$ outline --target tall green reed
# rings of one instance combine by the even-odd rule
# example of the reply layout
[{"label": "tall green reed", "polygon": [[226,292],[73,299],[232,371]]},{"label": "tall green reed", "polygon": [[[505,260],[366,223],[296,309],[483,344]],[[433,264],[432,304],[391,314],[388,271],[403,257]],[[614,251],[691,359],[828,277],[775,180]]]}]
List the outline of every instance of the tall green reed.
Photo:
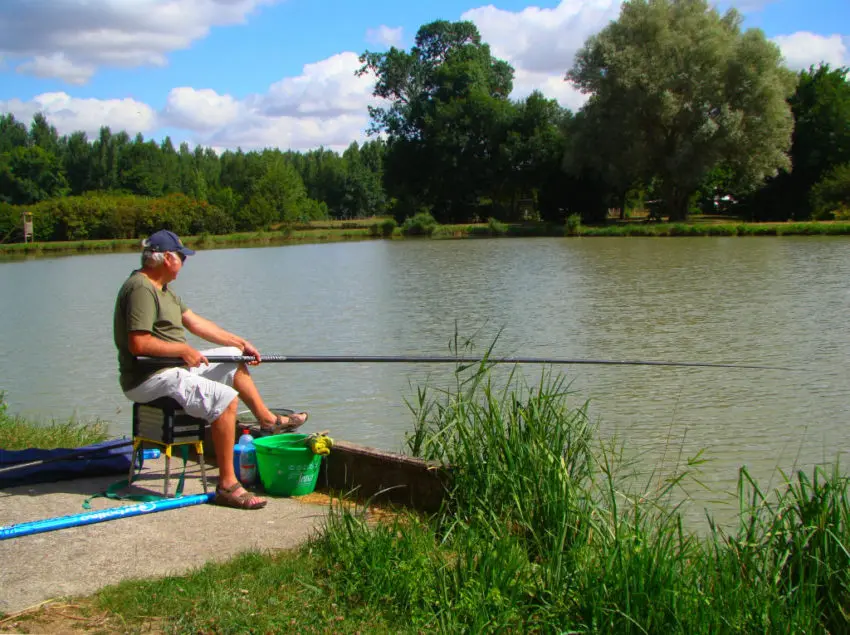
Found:
[{"label": "tall green reed", "polygon": [[706,536],[685,528],[680,511],[702,458],[680,458],[676,468],[642,484],[634,478],[620,443],[599,439],[586,403],[572,406],[574,396],[564,378],[542,371],[534,387],[514,369],[498,382],[487,359],[493,347],[479,364],[458,367],[452,388],[419,388],[411,407],[416,422],[407,443],[415,455],[447,464],[453,478],[442,510],[433,517],[378,528],[348,514],[335,515],[319,545],[342,566],[335,571],[353,595],[411,616],[414,624],[447,632],[541,631],[545,632],[666,633],[848,632],[850,529],[846,477],[817,468],[810,479],[801,472],[770,494],[763,493],[744,468],[739,475],[740,527],[732,533],[720,529],[710,517]]}]

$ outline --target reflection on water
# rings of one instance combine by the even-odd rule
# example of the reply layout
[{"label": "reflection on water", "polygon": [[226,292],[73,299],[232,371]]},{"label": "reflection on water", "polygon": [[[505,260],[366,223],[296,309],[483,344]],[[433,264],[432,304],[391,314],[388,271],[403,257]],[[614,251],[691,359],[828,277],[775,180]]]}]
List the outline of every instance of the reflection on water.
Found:
[{"label": "reflection on water", "polygon": [[[448,241],[385,241],[206,251],[190,259],[174,287],[195,311],[252,340],[263,352],[296,355],[446,355],[456,326],[462,335],[475,335],[476,352],[482,353],[498,334],[496,354],[570,358],[736,362],[795,367],[798,372],[716,369],[603,366],[557,366],[571,383],[577,405],[590,399],[590,411],[605,436],[618,436],[645,469],[683,461],[703,448],[708,462],[701,479],[716,490],[731,491],[741,464],[767,482],[775,469],[833,460],[843,446],[849,382],[844,366],[850,352],[844,319],[850,306],[846,282],[850,277],[850,245],[845,237],[732,238],[651,238],[519,239]],[[12,411],[43,418],[100,417],[110,421],[116,435],[129,432],[130,407],[118,389],[110,324],[115,292],[138,261],[136,254],[109,254],[0,263],[0,383]],[[400,450],[412,419],[404,400],[426,381],[442,386],[452,384],[451,365],[353,364],[267,364],[252,372],[271,405],[309,410],[316,429],[330,429],[335,437]],[[532,385],[539,378],[540,368],[524,367],[522,371]]]}]

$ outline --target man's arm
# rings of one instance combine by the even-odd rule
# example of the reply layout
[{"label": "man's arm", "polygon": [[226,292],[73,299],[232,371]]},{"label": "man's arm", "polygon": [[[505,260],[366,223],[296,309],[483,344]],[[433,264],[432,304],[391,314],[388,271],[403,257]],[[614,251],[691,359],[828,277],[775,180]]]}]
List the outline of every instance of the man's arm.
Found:
[{"label": "man's arm", "polygon": [[260,353],[249,341],[230,332],[220,327],[212,321],[202,317],[190,310],[186,310],[182,315],[182,322],[184,327],[190,332],[198,337],[213,343],[223,346],[231,346],[236,347],[243,351],[244,355],[257,357],[257,364],[260,360]]}]

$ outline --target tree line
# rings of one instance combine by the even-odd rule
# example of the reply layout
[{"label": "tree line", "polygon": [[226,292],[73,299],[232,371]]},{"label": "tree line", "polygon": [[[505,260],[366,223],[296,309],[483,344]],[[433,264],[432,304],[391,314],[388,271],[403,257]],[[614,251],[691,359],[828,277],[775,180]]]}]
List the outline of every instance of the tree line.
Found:
[{"label": "tree line", "polygon": [[43,114],[36,114],[28,127],[10,114],[0,116],[0,239],[16,240],[22,208],[34,213],[38,239],[134,237],[157,225],[192,233],[259,229],[300,221],[393,215],[399,222],[425,212],[441,223],[464,223],[491,218],[506,222],[533,219],[559,223],[579,215],[584,223],[606,222],[609,208],[645,208],[676,222],[697,210],[735,214],[755,221],[850,218],[850,86],[847,69],[821,65],[795,74],[783,66],[779,49],[757,29],[741,30],[741,16],[733,9],[722,15],[703,0],[629,0],[617,20],[586,41],[564,78],[589,97],[575,114],[537,91],[522,100],[512,100],[514,68],[493,56],[473,23],[438,21],[420,27],[411,50],[364,51],[358,74],[373,77],[384,107],[370,107],[370,132],[377,137],[362,145],[354,143],[341,154],[322,148],[304,153],[278,150],[214,152],[211,148],[175,146],[168,136],[160,143],[103,127],[92,141],[82,131],[61,137]]}]

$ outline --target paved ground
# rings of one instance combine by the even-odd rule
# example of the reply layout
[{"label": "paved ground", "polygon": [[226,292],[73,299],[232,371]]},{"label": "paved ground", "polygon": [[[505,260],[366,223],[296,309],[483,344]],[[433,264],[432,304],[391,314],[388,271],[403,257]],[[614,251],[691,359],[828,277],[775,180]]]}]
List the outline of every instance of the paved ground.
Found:
[{"label": "paved ground", "polygon": [[[307,504],[294,499],[268,497],[269,503],[263,510],[245,511],[204,504],[4,540],[0,540],[0,613],[13,613],[47,600],[68,596],[89,594],[103,587],[126,579],[153,577],[185,572],[214,560],[224,560],[242,551],[253,549],[286,549],[300,544],[322,525],[328,507]],[[86,497],[103,489],[121,477],[117,475],[92,479],[81,479],[0,490],[0,526],[83,513],[82,504]],[[148,459],[138,484],[160,493],[165,461]],[[187,466],[185,494],[202,493],[200,468],[191,460]],[[102,498],[92,501],[92,509],[106,509],[123,503]],[[214,489],[216,469],[207,467],[207,475],[211,477],[210,492]],[[171,464],[182,466],[181,459]],[[172,492],[177,480],[172,477]]]}]

